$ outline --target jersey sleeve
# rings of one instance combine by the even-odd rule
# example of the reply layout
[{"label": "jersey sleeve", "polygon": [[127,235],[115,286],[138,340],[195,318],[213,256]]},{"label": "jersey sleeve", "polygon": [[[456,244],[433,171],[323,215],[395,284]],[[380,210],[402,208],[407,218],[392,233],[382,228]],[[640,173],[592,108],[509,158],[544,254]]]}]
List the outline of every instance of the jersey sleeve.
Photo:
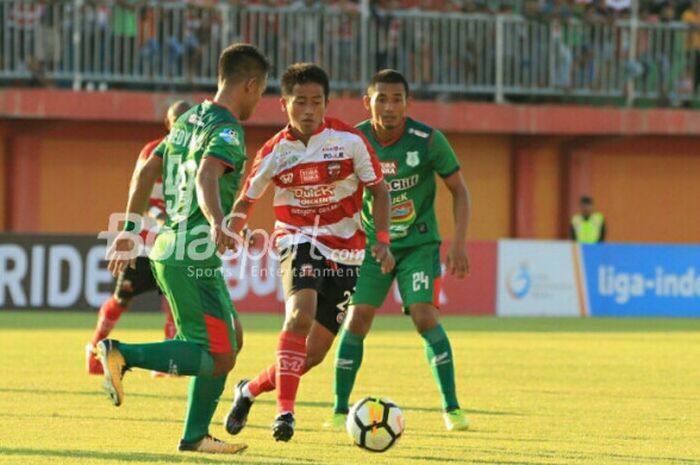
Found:
[{"label": "jersey sleeve", "polygon": [[246,159],[245,148],[242,131],[238,125],[234,124],[224,124],[215,127],[206,142],[206,147],[203,153],[203,158],[212,157],[216,159],[232,169],[240,169],[243,163]]},{"label": "jersey sleeve", "polygon": [[[167,141],[168,137],[166,135],[166,137],[162,139],[160,143],[152,150],[151,154],[152,154],[159,157],[159,158],[163,158],[166,151],[167,145]],[[142,156],[143,154],[143,149],[142,151]],[[138,158],[141,159],[141,156]]]},{"label": "jersey sleeve", "polygon": [[460,167],[456,154],[443,134],[439,130],[434,130],[432,140],[430,141],[428,157],[434,169],[441,177],[445,178],[458,171],[459,171]]},{"label": "jersey sleeve", "polygon": [[254,201],[259,199],[264,193],[274,177],[276,167],[275,164],[274,148],[266,144],[257,153],[250,172],[247,177],[241,195],[249,201]]},{"label": "jersey sleeve", "polygon": [[381,170],[381,166],[373,149],[363,134],[357,131],[358,139],[355,144],[355,149],[353,155],[354,170],[359,179],[366,185],[371,186],[383,181],[383,175]]}]

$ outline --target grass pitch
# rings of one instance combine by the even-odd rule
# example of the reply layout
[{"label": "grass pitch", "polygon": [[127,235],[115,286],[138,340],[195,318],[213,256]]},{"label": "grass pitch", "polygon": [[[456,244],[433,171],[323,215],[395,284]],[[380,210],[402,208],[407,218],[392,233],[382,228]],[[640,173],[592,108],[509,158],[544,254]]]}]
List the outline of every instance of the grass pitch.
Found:
[{"label": "grass pitch", "polygon": [[[700,320],[444,318],[444,324],[450,334],[456,359],[459,396],[470,417],[472,431],[447,434],[441,420],[438,393],[425,360],[421,342],[406,317],[380,317],[365,344],[365,359],[352,400],[371,394],[390,397],[402,407],[408,428],[397,446],[385,454],[371,454],[352,446],[344,432],[324,432],[319,425],[331,412],[332,388],[332,356],[303,378],[298,398],[296,435],[290,444],[274,443],[269,430],[274,414],[274,395],[266,395],[254,405],[246,430],[236,439],[249,443],[250,449],[242,456],[185,455],[174,451],[182,430],[187,379],[152,379],[148,372],[134,371],[125,376],[125,404],[115,409],[100,390],[101,378],[85,375],[83,350],[95,323],[95,314],[2,311],[0,315],[0,426],[0,464],[57,464],[84,465],[124,463],[139,465],[182,463],[203,464],[235,463],[246,464],[362,465],[475,464],[656,464],[700,465]],[[242,377],[250,377],[271,362],[282,317],[241,315],[246,330],[245,347],[229,380],[210,432],[228,440],[221,421],[229,407],[235,382]],[[161,335],[162,315],[125,314],[112,336],[129,342],[157,340]]]}]

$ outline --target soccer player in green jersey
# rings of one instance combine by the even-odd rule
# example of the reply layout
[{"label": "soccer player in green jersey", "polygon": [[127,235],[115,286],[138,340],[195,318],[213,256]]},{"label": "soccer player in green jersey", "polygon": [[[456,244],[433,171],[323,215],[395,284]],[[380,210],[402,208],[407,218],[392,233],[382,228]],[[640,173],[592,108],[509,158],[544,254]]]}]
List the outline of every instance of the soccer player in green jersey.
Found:
[{"label": "soccer player in green jersey", "polygon": [[[407,80],[396,70],[384,70],[377,73],[370,82],[363,104],[371,113],[371,119],[356,126],[363,132],[375,150],[391,195],[392,208],[390,229],[391,251],[397,261],[393,273],[383,274],[374,260],[364,258],[347,320],[337,350],[335,368],[335,416],[325,425],[332,427],[344,424],[350,395],[363,357],[363,341],[370,328],[377,308],[381,307],[393,281],[397,280],[405,311],[410,315],[424,342],[427,358],[441,393],[445,424],[449,431],[468,429],[468,422],[456,398],[453,357],[448,336],[438,320],[438,302],[441,268],[439,252],[440,240],[434,208],[436,187],[435,172],[441,177],[452,195],[455,226],[453,242],[446,256],[446,270],[461,280],[469,273],[469,261],[465,246],[470,207],[469,195],[455,153],[441,132],[406,116],[409,90]],[[367,235],[367,248],[382,237],[375,230],[371,208],[365,191],[362,219]]]},{"label": "soccer player in green jersey", "polygon": [[[122,379],[125,371],[134,367],[191,376],[184,431],[178,450],[214,453],[238,453],[247,447],[242,444],[228,444],[209,435],[208,429],[229,372],[233,367],[242,342],[241,328],[221,272],[221,261],[217,253],[234,247],[236,240],[224,223],[226,213],[230,212],[246,161],[243,131],[240,122],[249,118],[259,102],[266,85],[269,62],[255,47],[247,44],[234,44],[223,50],[219,60],[218,90],[213,100],[207,100],[184,113],[173,126],[168,136],[136,174],[127,205],[127,215],[143,212],[155,179],[162,174],[168,221],[157,238],[150,257],[158,284],[170,303],[177,329],[175,340],[146,344],[130,344],[108,339],[102,341],[96,346],[105,372],[103,386],[114,404],[120,406],[124,397]],[[117,236],[110,252],[109,270],[114,274],[120,273],[131,259],[135,222],[125,221],[125,230]]]}]

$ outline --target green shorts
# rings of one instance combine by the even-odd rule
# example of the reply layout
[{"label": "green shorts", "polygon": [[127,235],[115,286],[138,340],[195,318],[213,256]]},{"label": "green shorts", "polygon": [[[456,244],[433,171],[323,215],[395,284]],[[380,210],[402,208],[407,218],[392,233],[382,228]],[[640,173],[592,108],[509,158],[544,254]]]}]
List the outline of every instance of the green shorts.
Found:
[{"label": "green shorts", "polygon": [[212,353],[222,353],[235,352],[237,348],[234,319],[238,317],[232,303],[220,268],[205,268],[168,265],[152,260],[152,269],[160,288],[170,304],[174,321],[177,328],[176,338],[197,344]]},{"label": "green shorts", "polygon": [[371,255],[369,249],[366,250],[365,258],[361,266],[355,292],[351,301],[351,305],[367,304],[378,308],[382,306],[395,277],[396,278],[404,308],[404,313],[408,313],[408,306],[417,303],[429,303],[439,308],[439,297],[441,270],[439,251],[440,243],[433,243],[411,248],[399,249],[392,249],[392,253],[396,261],[395,269],[389,274],[382,274],[378,263]]}]

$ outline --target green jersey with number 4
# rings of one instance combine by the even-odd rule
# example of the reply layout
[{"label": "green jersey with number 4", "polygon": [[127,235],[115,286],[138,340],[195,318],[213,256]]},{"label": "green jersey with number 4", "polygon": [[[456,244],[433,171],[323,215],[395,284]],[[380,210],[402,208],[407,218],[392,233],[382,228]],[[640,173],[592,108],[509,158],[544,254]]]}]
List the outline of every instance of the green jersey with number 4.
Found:
[{"label": "green jersey with number 4", "polygon": [[[382,146],[373,133],[370,120],[360,123],[356,127],[364,133],[375,151],[381,165],[383,174],[391,196],[391,217],[390,234],[393,248],[407,248],[440,241],[434,206],[436,190],[435,172],[442,177],[446,177],[458,171],[460,167],[456,156],[449,143],[441,132],[410,118],[406,118],[404,132],[399,139],[387,146]],[[365,188],[363,200],[362,220],[370,245],[376,240],[374,223],[371,209],[372,203],[371,193]]]},{"label": "green jersey with number 4", "polygon": [[243,130],[236,118],[224,107],[207,100],[181,115],[171,129],[169,134],[153,153],[163,158],[163,188],[168,220],[156,239],[150,258],[168,265],[181,266],[216,267],[222,265],[210,236],[210,226],[199,206],[195,189],[195,179],[200,164],[205,157],[214,157],[226,166],[226,172],[219,180],[219,195],[223,211],[226,215],[231,209],[240,181],[246,159]]}]

